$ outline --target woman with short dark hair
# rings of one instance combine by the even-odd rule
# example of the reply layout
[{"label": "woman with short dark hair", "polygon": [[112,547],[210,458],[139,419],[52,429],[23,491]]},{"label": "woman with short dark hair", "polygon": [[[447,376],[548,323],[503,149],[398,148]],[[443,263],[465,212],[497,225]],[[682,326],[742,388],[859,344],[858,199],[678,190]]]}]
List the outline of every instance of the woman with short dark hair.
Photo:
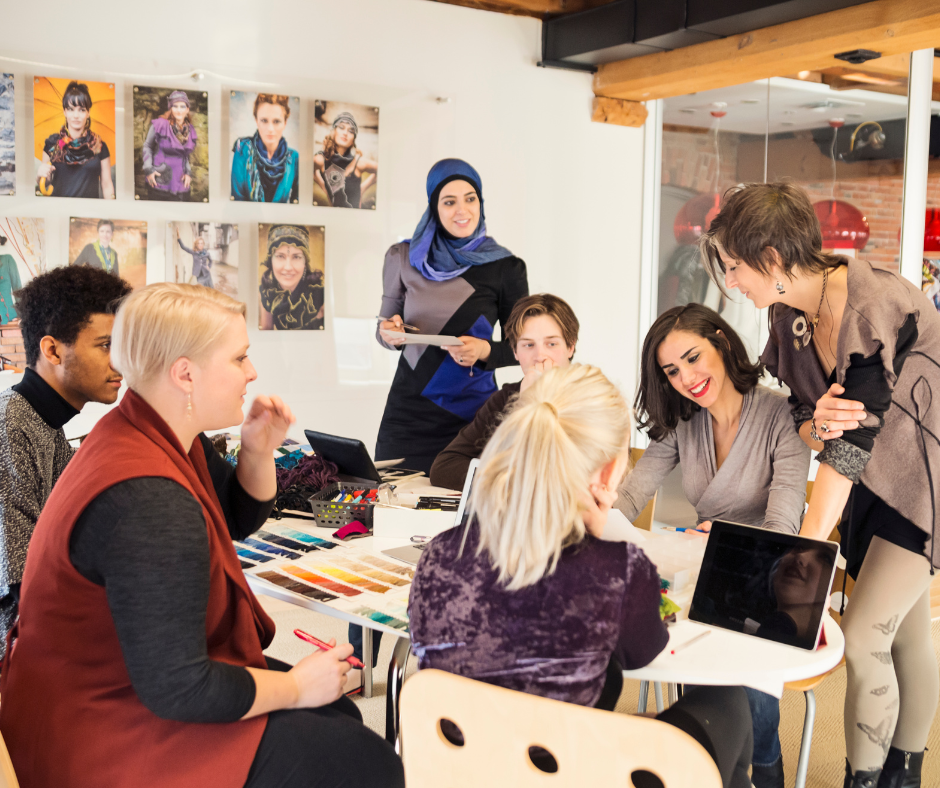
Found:
[{"label": "woman with short dark hair", "polygon": [[[652,442],[620,487],[618,507],[630,521],[636,518],[675,466],[682,462],[684,494],[696,509],[699,530],[708,531],[713,520],[723,520],[792,533],[799,532],[811,454],[794,430],[787,398],[759,385],[764,365],[751,362],[739,336],[716,312],[697,303],[670,309],[655,321],[643,343],[640,384],[634,403],[640,428],[647,430]],[[775,697],[748,688],[754,728],[753,782],[756,788],[783,788],[784,778],[779,736],[779,703]]]},{"label": "woman with short dark hair", "polygon": [[792,390],[793,420],[807,445],[819,451],[813,498],[801,528],[802,535],[825,540],[842,514],[841,537],[849,575],[857,580],[843,624],[848,683],[845,708],[846,788],[882,786],[920,787],[924,750],[940,695],[936,656],[930,637],[930,590],[935,568],[940,566],[935,549],[938,525],[940,407],[931,406],[932,390],[940,390],[940,315],[919,289],[896,272],[874,267],[868,262],[822,252],[821,228],[807,193],[791,183],[755,183],[731,190],[701,243],[712,278],[743,293],[759,308],[769,307],[771,334],[762,358],[768,370]]}]

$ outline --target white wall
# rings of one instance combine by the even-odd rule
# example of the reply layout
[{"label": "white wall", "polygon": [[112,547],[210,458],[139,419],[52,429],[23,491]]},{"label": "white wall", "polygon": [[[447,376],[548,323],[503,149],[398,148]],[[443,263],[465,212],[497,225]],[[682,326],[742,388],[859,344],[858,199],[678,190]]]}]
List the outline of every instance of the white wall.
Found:
[{"label": "white wall", "polygon": [[[325,332],[251,332],[251,356],[261,376],[249,393],[278,392],[298,415],[295,438],[305,427],[359,437],[373,446],[396,357],[371,339],[381,292],[380,274],[385,248],[412,232],[426,204],[423,181],[432,162],[449,155],[468,159],[482,174],[489,232],[528,263],[531,291],[551,291],[569,300],[583,323],[578,360],[598,364],[632,396],[636,366],[643,131],[590,123],[591,76],[538,68],[541,29],[537,21],[419,0],[231,0],[224,4],[198,0],[165,0],[157,5],[121,0],[86,0],[78,14],[62,0],[53,0],[41,25],[28,3],[6,3],[1,70],[17,75],[17,197],[0,197],[0,215],[45,217],[51,261],[65,263],[69,215],[145,220],[149,223],[148,282],[164,279],[165,222],[176,220],[241,222],[242,292],[250,292],[249,313],[256,316],[257,292],[253,279],[258,221],[283,221],[326,225],[328,316]],[[33,197],[32,81],[34,75],[115,81],[118,107],[116,203]],[[194,89],[193,70],[207,73],[197,86],[210,93],[210,204],[176,205],[133,201],[131,89],[134,84]],[[265,90],[301,96],[303,137],[300,206],[233,204],[228,200],[228,133],[222,89]],[[312,207],[312,107],[314,98],[370,103],[381,108],[378,209],[367,212]],[[104,409],[91,406],[67,428],[69,435],[83,434]],[[519,377],[516,367],[497,375],[502,382]]]}]

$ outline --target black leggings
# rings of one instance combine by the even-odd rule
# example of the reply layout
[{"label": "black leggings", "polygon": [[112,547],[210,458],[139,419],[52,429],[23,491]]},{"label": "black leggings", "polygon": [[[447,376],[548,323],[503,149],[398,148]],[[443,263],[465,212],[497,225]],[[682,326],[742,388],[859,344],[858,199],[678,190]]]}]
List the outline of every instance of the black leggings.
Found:
[{"label": "black leggings", "polygon": [[[697,686],[684,693],[681,699],[657,716],[657,718],[686,732],[702,745],[715,762],[719,770],[724,788],[751,788],[748,772],[752,760],[753,740],[753,728],[747,696],[742,687]],[[636,788],[648,788],[640,779],[634,778]]]},{"label": "black leggings", "polygon": [[[749,703],[744,689],[740,687],[714,687],[698,686],[688,690],[676,703],[656,718],[689,734],[703,746],[718,766],[724,788],[750,788],[751,783],[747,773],[751,764],[753,745],[753,729]],[[600,697],[594,707],[612,712],[616,707],[623,685],[622,669],[616,658],[612,657],[607,668],[605,683]],[[659,788],[659,779],[652,779],[641,773],[633,777],[636,788]]]},{"label": "black leggings", "polygon": [[[330,705],[312,709],[274,711],[268,715],[268,720],[244,788],[366,788],[376,786],[404,788],[404,777],[402,763],[391,745],[362,723],[362,716],[355,704],[345,696]],[[282,662],[268,658],[268,669],[286,671],[291,667]]]}]

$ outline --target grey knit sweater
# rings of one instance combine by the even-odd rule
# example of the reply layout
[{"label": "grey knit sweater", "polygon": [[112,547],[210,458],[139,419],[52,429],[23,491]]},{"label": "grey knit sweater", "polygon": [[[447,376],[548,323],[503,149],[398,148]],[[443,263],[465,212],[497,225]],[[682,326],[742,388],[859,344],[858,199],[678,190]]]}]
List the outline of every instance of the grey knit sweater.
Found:
[{"label": "grey knit sweater", "polygon": [[28,370],[22,383],[0,392],[0,598],[0,656],[5,648],[5,636],[16,615],[16,601],[10,594],[10,587],[21,582],[30,539],[43,507],[56,481],[75,452],[67,442],[62,425],[78,412],[64,400],[35,372]]}]

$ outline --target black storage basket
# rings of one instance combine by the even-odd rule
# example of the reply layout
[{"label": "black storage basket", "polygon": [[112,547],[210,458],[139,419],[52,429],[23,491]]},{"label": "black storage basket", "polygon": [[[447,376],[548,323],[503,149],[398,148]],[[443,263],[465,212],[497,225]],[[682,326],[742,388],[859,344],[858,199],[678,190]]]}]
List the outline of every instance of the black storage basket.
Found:
[{"label": "black storage basket", "polygon": [[354,521],[362,522],[371,531],[373,527],[373,517],[374,503],[341,503],[332,501],[340,492],[351,493],[358,491],[369,491],[377,486],[368,486],[364,483],[337,482],[316,493],[308,499],[311,510],[316,519],[316,526],[338,529]]}]

